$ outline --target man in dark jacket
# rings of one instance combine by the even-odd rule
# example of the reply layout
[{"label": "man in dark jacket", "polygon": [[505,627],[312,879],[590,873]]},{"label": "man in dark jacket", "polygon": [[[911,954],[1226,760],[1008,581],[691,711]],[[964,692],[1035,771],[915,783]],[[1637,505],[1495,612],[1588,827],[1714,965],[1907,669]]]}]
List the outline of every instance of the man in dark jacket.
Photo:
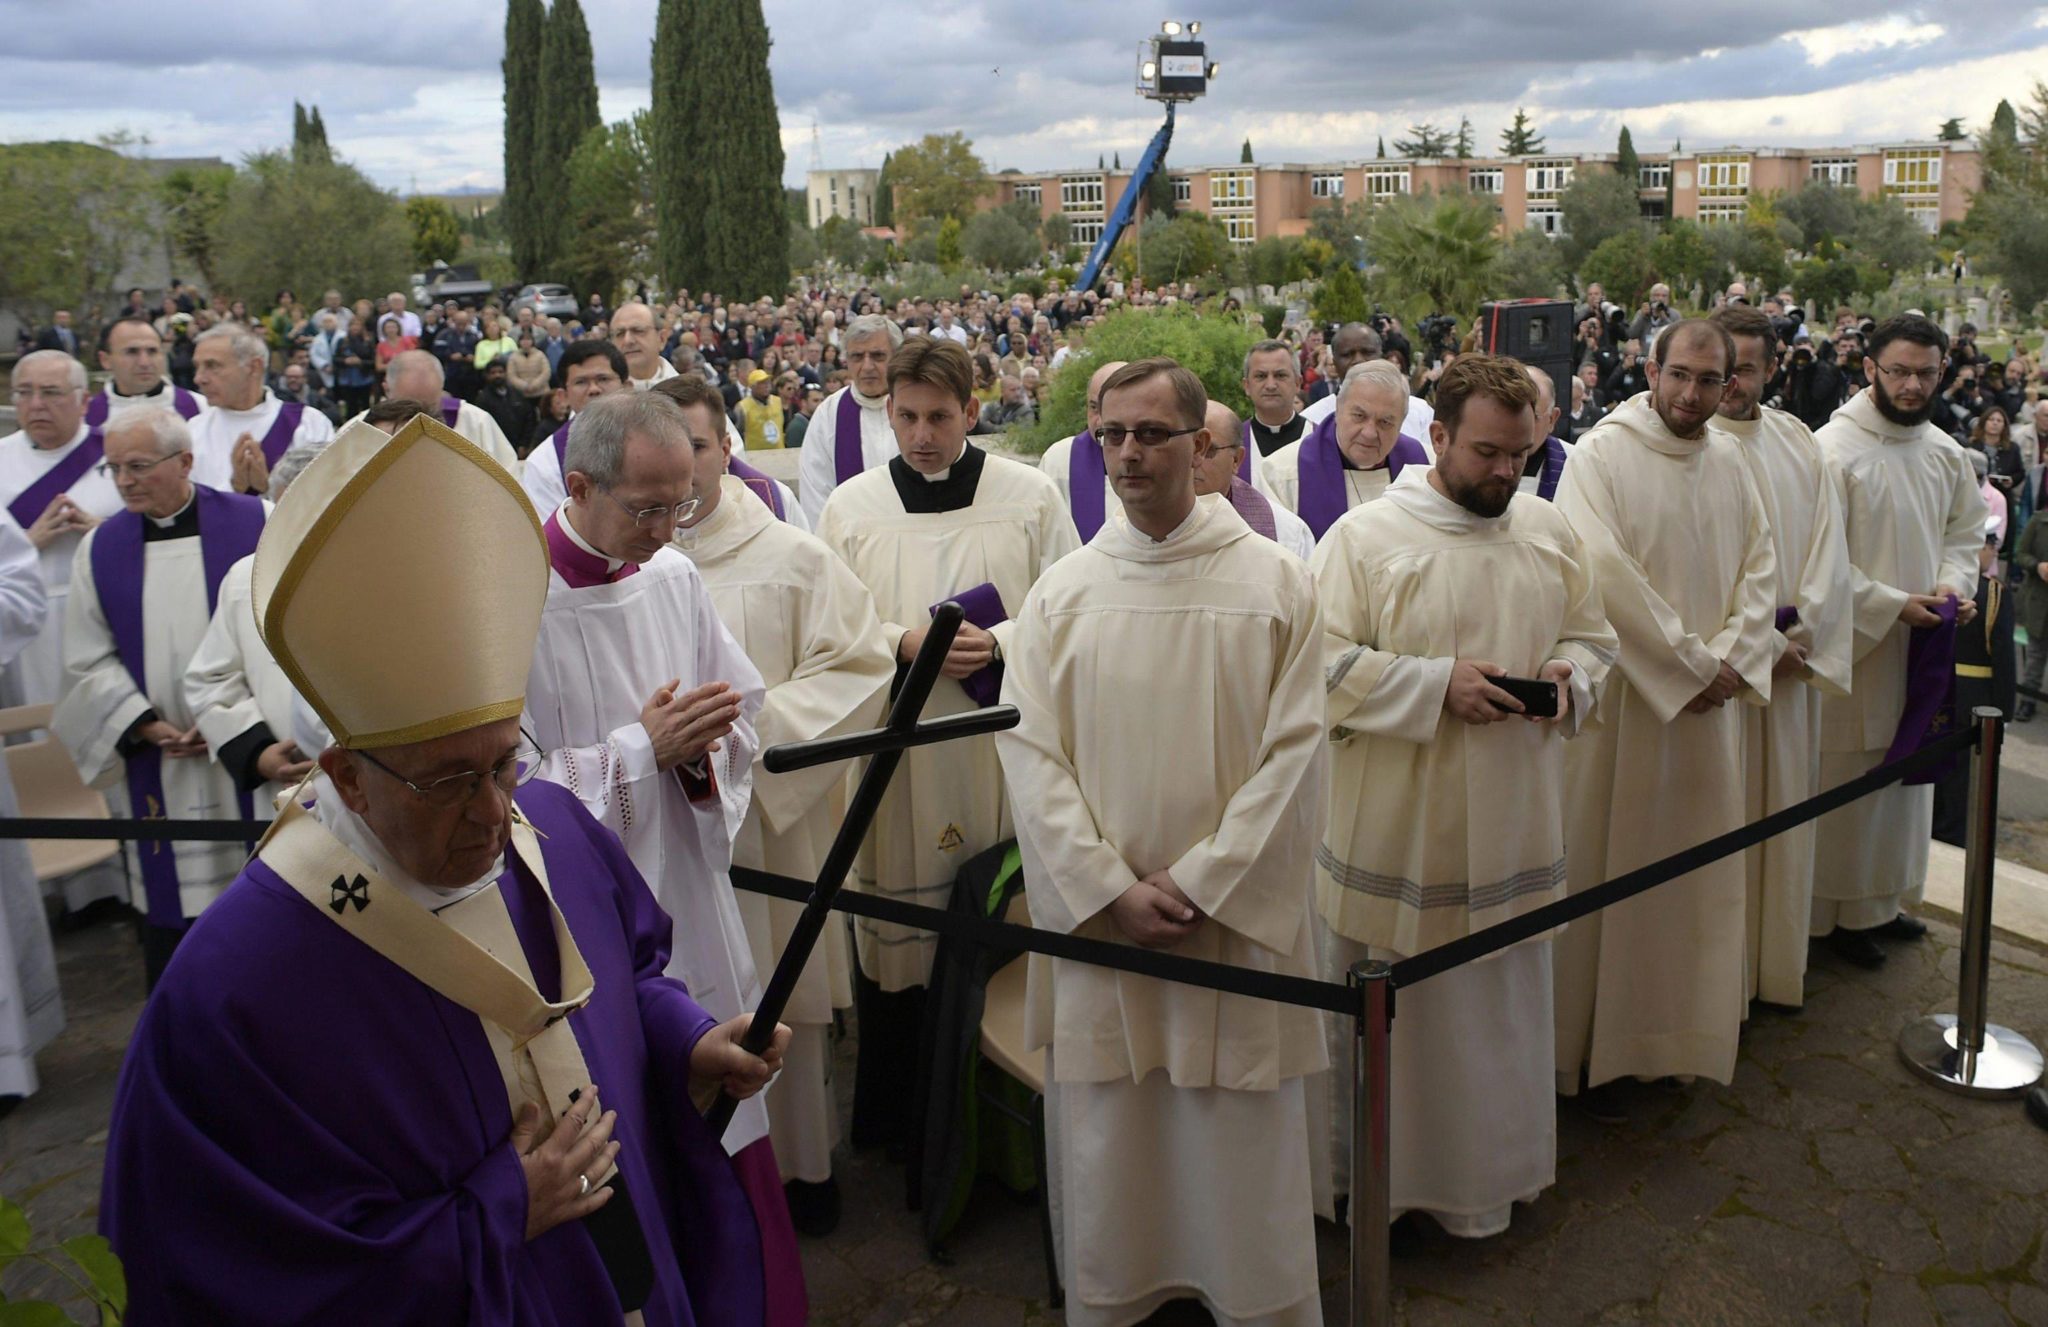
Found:
[{"label": "man in dark jacket", "polygon": [[512,389],[508,382],[508,356],[501,356],[488,362],[483,371],[483,380],[473,403],[491,416],[515,451],[523,456],[531,446],[536,414],[533,402],[522,393]]}]

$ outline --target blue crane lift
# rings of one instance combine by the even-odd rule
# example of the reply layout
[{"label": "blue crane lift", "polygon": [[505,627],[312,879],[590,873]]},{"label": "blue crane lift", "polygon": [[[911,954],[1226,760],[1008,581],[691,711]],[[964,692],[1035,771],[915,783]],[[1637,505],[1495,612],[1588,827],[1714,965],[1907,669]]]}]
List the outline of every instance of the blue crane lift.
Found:
[{"label": "blue crane lift", "polygon": [[1076,289],[1091,290],[1126,227],[1131,224],[1152,177],[1163,163],[1175,126],[1175,103],[1167,102],[1164,122],[1142,154],[1116,206],[1107,217],[1102,234],[1093,246],[1077,278]]}]

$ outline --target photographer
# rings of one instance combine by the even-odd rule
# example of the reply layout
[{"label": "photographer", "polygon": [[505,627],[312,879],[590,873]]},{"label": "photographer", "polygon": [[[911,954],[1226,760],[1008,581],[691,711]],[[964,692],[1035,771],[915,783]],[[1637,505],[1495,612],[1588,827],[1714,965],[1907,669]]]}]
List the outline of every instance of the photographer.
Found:
[{"label": "photographer", "polygon": [[1936,411],[1933,422],[1947,432],[1959,438],[1967,437],[1971,423],[1989,404],[1980,384],[1977,365],[1973,362],[1956,370],[1952,381],[1941,395],[1944,409]]},{"label": "photographer", "polygon": [[1642,346],[1638,340],[1632,338],[1624,343],[1617,363],[1603,381],[1598,396],[1598,403],[1603,411],[1610,410],[1616,405],[1631,398],[1645,390],[1648,384],[1642,358]]},{"label": "photographer", "polygon": [[1659,332],[1678,321],[1680,317],[1670,308],[1670,290],[1667,284],[1660,281],[1651,287],[1648,300],[1639,307],[1637,316],[1628,329],[1628,337],[1642,346],[1648,346]]},{"label": "photographer", "polygon": [[1803,326],[1795,332],[1795,339],[1783,354],[1778,374],[1767,389],[1767,395],[1774,394],[1779,398],[1781,407],[1796,416],[1810,429],[1816,430],[1828,422],[1845,397],[1842,377],[1831,356],[1817,353],[1807,330]]},{"label": "photographer", "polygon": [[1836,365],[1842,379],[1845,398],[1869,386],[1861,335],[1851,328],[1838,331],[1834,339]]}]

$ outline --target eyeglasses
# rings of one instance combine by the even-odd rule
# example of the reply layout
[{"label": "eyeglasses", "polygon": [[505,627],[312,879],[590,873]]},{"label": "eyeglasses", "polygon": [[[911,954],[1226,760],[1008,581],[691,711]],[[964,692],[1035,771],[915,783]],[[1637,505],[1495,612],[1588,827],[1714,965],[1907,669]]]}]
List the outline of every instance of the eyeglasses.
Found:
[{"label": "eyeglasses", "polygon": [[1141,446],[1149,448],[1161,446],[1172,438],[1198,432],[1204,426],[1198,426],[1173,430],[1157,425],[1146,425],[1133,429],[1127,429],[1118,425],[1106,425],[1096,431],[1097,439],[1102,445],[1113,448],[1121,446],[1127,437],[1134,438]]},{"label": "eyeglasses", "polygon": [[623,511],[632,517],[636,527],[645,530],[657,529],[666,521],[672,519],[675,524],[680,525],[688,521],[700,504],[700,499],[694,496],[684,502],[671,506],[663,505],[640,509],[632,509],[611,494],[610,489],[600,486],[600,490]]},{"label": "eyeglasses", "polygon": [[187,453],[181,451],[170,453],[153,461],[119,464],[104,460],[92,468],[103,477],[116,478],[124,476],[131,479],[141,480],[152,470],[176,457]]},{"label": "eyeglasses", "polygon": [[412,782],[365,751],[358,750],[354,753],[432,806],[443,809],[450,809],[464,805],[476,797],[487,778],[502,792],[508,794],[531,780],[538,773],[541,753],[536,743],[522,730],[518,747],[488,770],[460,772],[437,779],[423,785]]},{"label": "eyeglasses", "polygon": [[1896,385],[1911,383],[1935,384],[1939,379],[1942,373],[1939,367],[1921,370],[1909,369],[1901,366],[1879,365],[1878,370],[1885,380]]},{"label": "eyeglasses", "polygon": [[17,402],[40,400],[48,402],[56,402],[75,395],[82,395],[78,389],[69,387],[15,387],[11,393],[12,399]]},{"label": "eyeglasses", "polygon": [[1681,368],[1663,368],[1660,375],[1681,389],[1691,384],[1697,384],[1702,391],[1715,392],[1726,387],[1727,379],[1715,374],[1694,375]]}]

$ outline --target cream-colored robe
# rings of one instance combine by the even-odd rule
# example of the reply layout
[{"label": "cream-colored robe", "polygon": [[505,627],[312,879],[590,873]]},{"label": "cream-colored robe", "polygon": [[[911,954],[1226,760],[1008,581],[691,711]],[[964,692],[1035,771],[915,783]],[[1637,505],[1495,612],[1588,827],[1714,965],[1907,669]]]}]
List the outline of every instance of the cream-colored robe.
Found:
[{"label": "cream-colored robe", "polygon": [[[1834,787],[1879,765],[1895,736],[1904,703],[1910,628],[1897,621],[1909,595],[1950,591],[1967,601],[1974,597],[1987,511],[1968,459],[1954,441],[1930,424],[1903,427],[1883,417],[1867,390],[1851,398],[1816,435],[1840,485],[1852,594],[1854,671],[1850,696],[1822,704],[1821,786]],[[1883,924],[1920,899],[1927,870],[1933,799],[1932,785],[1892,785],[1818,821],[1811,933],[1822,936],[1838,926],[1858,930]]]},{"label": "cream-colored robe", "polygon": [[[1024,604],[1013,637],[1003,697],[1022,711],[1019,727],[996,738],[1008,779],[1034,924],[1051,930],[1122,942],[1106,908],[1143,875],[1166,869],[1206,919],[1173,953],[1267,971],[1313,973],[1309,880],[1325,792],[1320,616],[1306,566],[1248,528],[1223,498],[1210,495],[1167,540],[1155,542],[1114,514],[1092,542],[1047,572]],[[1327,1067],[1317,1016],[1310,1011],[1032,955],[1026,1023],[1029,1045],[1051,1047],[1048,1116],[1071,1323],[1135,1322],[1165,1293],[1198,1294],[1225,1320],[1317,1321],[1316,1288],[1302,1077]]]},{"label": "cream-colored robe", "polygon": [[[907,513],[887,464],[836,487],[821,522],[820,536],[873,594],[892,659],[906,630],[930,623],[930,608],[954,594],[992,582],[1012,620],[992,629],[999,648],[1007,650],[1025,595],[1046,569],[1077,547],[1071,518],[1051,481],[1031,466],[986,454],[972,506],[946,513]],[[944,908],[960,865],[1012,833],[993,738],[980,737],[915,748],[904,754],[848,885]],[[860,969],[889,993],[925,985],[937,943],[930,933],[857,917],[855,931]],[[932,718],[977,708],[956,680],[940,677],[922,716]]]},{"label": "cream-colored robe", "polygon": [[[1359,959],[1409,957],[1547,903],[1564,894],[1564,744],[1591,715],[1618,648],[1577,536],[1557,508],[1532,496],[1516,497],[1500,518],[1478,517],[1433,488],[1427,470],[1412,467],[1377,500],[1333,524],[1313,562],[1324,615],[1328,723],[1334,737],[1330,823],[1317,854],[1317,909],[1328,929],[1323,976],[1336,981]],[[1424,1209],[1455,1234],[1484,1237],[1507,1228],[1512,1202],[1531,1199],[1555,1179],[1552,941],[1546,935],[1403,992],[1393,1030],[1391,1213]],[[1469,725],[1443,712],[1452,667],[1459,658],[1495,663],[1514,676],[1534,678],[1553,659],[1572,666],[1569,714],[1561,721]],[[1332,1074],[1328,1131],[1333,1192],[1349,1192],[1351,1075]],[[1342,1063],[1353,1037],[1344,1020],[1331,1020],[1333,1060]]]},{"label": "cream-colored robe", "polygon": [[[1303,438],[1253,462],[1254,485],[1273,502],[1291,512],[1298,513],[1300,508],[1299,450],[1308,435],[1304,433]],[[1343,472],[1347,491],[1347,508],[1353,510],[1383,495],[1392,482],[1390,468],[1384,465],[1373,470],[1359,470],[1346,467]],[[1434,453],[1426,437],[1420,440],[1430,460],[1434,464]]]},{"label": "cream-colored robe", "polygon": [[[740,481],[728,476],[721,481],[718,506],[693,528],[678,530],[674,546],[696,565],[720,618],[762,676],[768,690],[754,722],[761,749],[877,727],[896,670],[867,590],[821,541],[779,520]],[[795,1034],[767,1109],[782,1177],[816,1183],[829,1179],[839,1120],[831,1088],[828,1034],[835,1010],[853,1003],[846,927],[836,918],[828,924],[783,1014]],[[843,808],[844,766],[830,765],[771,775],[756,761],[751,805],[733,845],[733,863],[802,879],[814,879],[837,829]],[[765,982],[786,946],[803,905],[737,890],[737,900],[758,972]]]},{"label": "cream-colored robe", "polygon": [[[1850,679],[1849,567],[1834,479],[1811,433],[1794,415],[1765,407],[1754,421],[1717,418],[1709,428],[1731,439],[1749,466],[1769,519],[1777,568],[1776,605],[1797,609],[1798,620],[1776,636],[1773,652],[1781,657],[1790,641],[1808,650],[1807,667],[1799,674],[1775,677],[1769,706],[1742,708],[1747,822],[1807,800],[1820,792],[1820,731],[1822,695],[1846,695]],[[1815,864],[1813,821],[1768,840],[1743,855],[1747,874],[1746,996],[1782,1006],[1802,1005]]]},{"label": "cream-colored robe", "polygon": [[[47,619],[0,673],[6,680],[4,703],[14,705],[56,704],[67,685],[64,666],[64,627],[73,565],[83,533],[59,534],[36,555],[49,606]],[[72,441],[47,451],[36,448],[24,432],[0,440],[0,507],[6,506],[85,441],[90,430],[82,423]],[[66,491],[71,500],[96,519],[104,519],[124,509],[111,478],[89,468]],[[90,899],[73,901],[79,907]]]},{"label": "cream-colored robe", "polygon": [[[1741,826],[1745,810],[1739,704],[1763,704],[1770,696],[1777,575],[1766,510],[1738,450],[1726,437],[1679,438],[1664,427],[1645,393],[1623,404],[1579,442],[1555,502],[1582,539],[1621,649],[1600,713],[1567,753],[1567,888],[1576,892]],[[1557,940],[1557,1068],[1560,1091],[1575,1092],[1579,1067],[1588,1066],[1591,1086],[1622,1076],[1698,1075],[1726,1083],[1733,1073],[1744,1000],[1745,869],[1738,857],[1723,860],[1572,924]],[[1748,685],[1733,702],[1697,715],[1682,711],[1714,678],[1725,659]]]},{"label": "cream-colored robe", "polygon": [[[70,752],[83,778],[126,807],[125,762],[116,743],[149,709],[181,731],[193,728],[196,719],[184,683],[190,664],[210,624],[200,536],[145,542],[142,628],[146,687],[140,692],[120,658],[95,586],[90,554],[97,529],[80,540],[73,569],[64,640],[70,686],[53,715],[51,730]],[[239,819],[241,814],[235,782],[209,755],[161,759],[166,818]],[[232,882],[249,855],[243,844],[185,841],[172,844],[183,917],[194,918]],[[136,908],[147,909],[139,872],[131,885]]]}]

